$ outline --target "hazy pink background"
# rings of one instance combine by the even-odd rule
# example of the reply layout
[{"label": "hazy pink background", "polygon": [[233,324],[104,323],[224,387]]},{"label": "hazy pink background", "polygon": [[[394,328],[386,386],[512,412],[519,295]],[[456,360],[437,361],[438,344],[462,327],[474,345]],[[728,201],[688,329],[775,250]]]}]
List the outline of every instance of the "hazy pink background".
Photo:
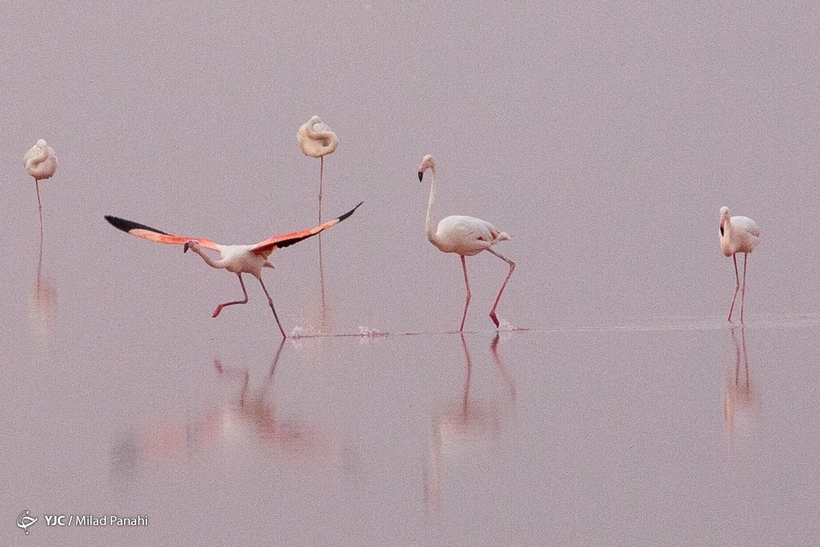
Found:
[{"label": "hazy pink background", "polygon": [[[0,358],[5,367],[2,460],[10,463],[0,485],[0,537],[24,538],[13,521],[26,506],[34,513],[95,511],[152,511],[147,531],[53,531],[38,523],[25,541],[144,542],[154,534],[199,537],[231,525],[190,509],[185,523],[170,521],[169,513],[226,496],[233,512],[266,515],[280,510],[295,519],[289,543],[382,544],[398,537],[398,543],[544,544],[697,544],[729,544],[744,529],[746,544],[817,543],[818,465],[817,238],[820,156],[820,8],[813,4],[698,2],[583,2],[473,5],[246,2],[207,8],[195,3],[18,3],[0,8],[0,124],[0,236],[5,252],[0,267]],[[461,213],[485,218],[514,237],[498,249],[519,264],[499,307],[499,317],[534,332],[510,334],[498,347],[519,389],[495,452],[465,476],[465,485],[503,469],[512,476],[466,500],[506,499],[487,510],[457,503],[428,529],[421,495],[430,415],[463,390],[464,358],[459,337],[382,339],[361,347],[356,339],[286,343],[277,373],[300,375],[276,388],[292,411],[350,441],[370,473],[359,494],[385,483],[384,497],[351,494],[335,480],[310,473],[315,496],[278,474],[259,480],[236,460],[153,468],[122,490],[108,465],[119,439],[165,418],[196,424],[214,399],[234,401],[234,389],[214,373],[213,359],[250,369],[251,384],[260,386],[278,346],[278,334],[257,282],[248,279],[249,304],[210,319],[215,304],[239,296],[236,279],[177,249],[138,240],[113,229],[102,218],[111,213],[175,233],[243,244],[315,224],[319,161],[301,155],[295,130],[316,113],[338,134],[341,145],[325,162],[325,217],[338,215],[364,199],[358,213],[322,237],[331,332],[356,334],[361,326],[389,333],[450,331],[458,326],[464,294],[458,259],[433,249],[423,232],[429,186],[418,182],[415,171],[424,153],[437,156],[439,181],[437,217]],[[734,271],[718,247],[718,209],[722,204],[759,222],[763,241],[750,259],[746,314],[751,372],[763,386],[765,417],[738,475],[767,478],[765,490],[741,508],[747,482],[726,499],[718,491],[736,476],[721,470],[723,382],[735,367],[735,346],[725,321]],[[320,314],[316,242],[307,242],[275,253],[265,277],[286,330],[314,328]],[[473,292],[467,341],[494,397],[504,393],[488,351],[493,326],[486,315],[507,267],[490,255],[469,259]],[[38,221],[33,183],[22,168],[22,155],[40,137],[56,149],[60,164],[55,178],[41,183],[45,229],[42,276],[56,292],[56,305],[37,307]],[[606,466],[618,448],[660,446],[658,436],[701,452],[684,462],[669,461],[679,448],[633,460],[626,477]],[[326,491],[338,495],[335,509],[313,505],[314,519],[302,523],[299,510]],[[637,393],[647,404],[631,419],[600,422],[596,417],[634,406]],[[682,431],[657,417],[682,414],[708,432]],[[410,455],[388,482],[376,471],[399,454]],[[267,537],[281,517],[243,530],[246,538]],[[691,473],[691,488],[668,492],[661,487]],[[611,492],[622,504],[603,512],[599,506]],[[283,498],[254,497],[273,483]],[[345,505],[364,523],[347,527]],[[553,422],[566,429],[556,437],[543,434]],[[657,520],[629,521],[652,510],[660,511]],[[783,485],[806,488],[798,500]],[[405,411],[380,420],[393,404]],[[396,519],[373,517],[386,506]],[[528,492],[537,479],[557,481]],[[598,477],[581,484],[560,477]],[[658,388],[670,406],[654,403]]]}]

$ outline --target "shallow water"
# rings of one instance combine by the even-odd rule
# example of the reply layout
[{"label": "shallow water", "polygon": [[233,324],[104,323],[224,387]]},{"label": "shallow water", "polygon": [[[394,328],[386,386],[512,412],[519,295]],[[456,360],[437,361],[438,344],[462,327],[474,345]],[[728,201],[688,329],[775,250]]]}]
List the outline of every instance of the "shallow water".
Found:
[{"label": "shallow water", "polygon": [[[0,113],[0,235],[5,253],[0,265],[0,357],[6,377],[0,388],[0,544],[136,545],[156,542],[311,545],[808,545],[820,543],[818,460],[818,254],[810,220],[820,216],[817,194],[820,148],[815,92],[820,80],[813,52],[820,38],[816,16],[764,1],[751,8],[712,2],[629,5],[536,5],[515,12],[496,3],[474,6],[343,4],[172,6],[139,3],[102,13],[94,2],[53,7],[47,18],[35,4],[1,8],[0,69],[6,78]],[[276,251],[264,276],[289,339],[283,344],[257,281],[246,279],[250,302],[210,317],[216,305],[241,295],[235,276],[210,269],[197,256],[119,233],[102,219],[108,213],[176,233],[241,244],[316,225],[319,161],[301,155],[295,131],[315,113],[337,132],[341,145],[324,163],[324,219],[365,205],[322,236],[326,305],[322,306],[316,239]],[[465,213],[489,220],[514,237],[496,248],[518,264],[497,310],[503,327],[497,334],[487,315],[508,267],[488,253],[467,260],[472,296],[463,338],[455,333],[464,305],[464,285],[458,257],[439,253],[424,237],[428,188],[415,171],[427,152],[437,157],[439,186],[434,218]],[[763,241],[750,259],[744,329],[726,322],[735,272],[718,247],[718,210],[722,204],[759,222]],[[41,184],[45,236],[41,247],[33,181],[22,168],[22,154],[41,137],[57,150],[57,175]],[[109,517],[106,527],[46,525],[56,515]],[[148,517],[148,525],[126,528],[109,525],[111,515]],[[16,526],[26,510],[38,520],[25,531]]]},{"label": "shallow water", "polygon": [[731,328],[704,320],[669,328],[565,330],[454,334],[300,339],[257,351],[244,360],[208,349],[179,349],[155,360],[98,357],[70,367],[57,348],[28,343],[25,354],[29,365],[10,377],[4,411],[17,417],[17,431],[3,449],[13,474],[3,503],[42,517],[47,514],[148,516],[148,526],[130,529],[45,526],[42,520],[30,528],[32,542],[136,543],[174,536],[190,542],[254,543],[259,537],[277,544],[545,544],[747,544],[810,543],[820,532],[813,514],[817,493],[813,461],[820,446],[817,434],[814,342],[820,330],[820,317],[803,317],[768,325]]}]

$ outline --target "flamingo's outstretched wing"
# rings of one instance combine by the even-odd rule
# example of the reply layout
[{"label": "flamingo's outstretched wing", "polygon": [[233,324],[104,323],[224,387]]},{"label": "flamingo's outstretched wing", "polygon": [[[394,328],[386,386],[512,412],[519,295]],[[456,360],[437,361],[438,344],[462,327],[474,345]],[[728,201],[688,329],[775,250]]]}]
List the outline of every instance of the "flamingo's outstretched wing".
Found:
[{"label": "flamingo's outstretched wing", "polygon": [[208,239],[189,237],[171,235],[151,227],[131,221],[108,215],[104,217],[111,225],[123,231],[138,237],[152,241],[167,244],[173,244],[182,245],[191,241],[196,241],[203,247],[216,251],[219,251],[216,243]]},{"label": "flamingo's outstretched wing", "polygon": [[351,210],[337,218],[333,219],[313,228],[295,232],[274,236],[257,244],[250,250],[255,254],[267,256],[276,248],[286,247],[313,236],[337,224],[352,215],[355,211],[364,202],[360,202]]}]

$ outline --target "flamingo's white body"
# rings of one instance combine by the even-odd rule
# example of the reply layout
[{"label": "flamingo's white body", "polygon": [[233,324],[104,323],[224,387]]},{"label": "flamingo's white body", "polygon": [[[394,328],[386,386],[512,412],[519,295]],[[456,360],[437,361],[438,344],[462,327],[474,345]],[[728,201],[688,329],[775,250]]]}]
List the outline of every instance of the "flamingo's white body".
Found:
[{"label": "flamingo's white body", "polygon": [[[725,256],[733,258],[736,280],[736,285],[731,304],[728,318],[730,322],[738,290],[741,292],[741,324],[743,320],[746,282],[746,273],[748,254],[752,252],[760,241],[760,232],[756,223],[750,218],[743,216],[731,216],[728,207],[723,206],[720,210],[720,243],[721,249]],[[744,253],[743,279],[741,284],[736,257],[737,253]]]},{"label": "flamingo's white body", "polygon": [[336,135],[318,116],[313,115],[310,120],[301,126],[297,133],[297,139],[304,154],[310,157],[319,158],[334,152],[338,146],[339,142]]},{"label": "flamingo's white body", "polygon": [[23,159],[24,165],[28,173],[36,180],[47,179],[55,174],[57,166],[57,158],[54,149],[48,146],[45,140],[39,139],[35,145],[26,152]]},{"label": "flamingo's white body", "polygon": [[[212,316],[216,318],[224,307],[237,304],[244,304],[248,302],[248,296],[242,277],[243,273],[251,274],[259,280],[283,337],[287,337],[279,320],[272,300],[262,280],[262,268],[274,268],[267,258],[277,248],[286,247],[315,235],[335,225],[349,217],[363,203],[359,203],[356,207],[341,216],[310,229],[274,236],[254,245],[223,245],[207,239],[171,235],[156,229],[134,222],[111,216],[104,217],[115,227],[138,237],[161,243],[183,245],[186,253],[188,249],[200,255],[209,266],[224,269],[237,275],[243,291],[244,300],[223,303],[218,305]],[[204,249],[220,252],[220,259],[213,259]]]},{"label": "flamingo's white body", "polygon": [[319,116],[313,115],[310,120],[301,126],[298,131],[296,136],[302,151],[307,156],[320,159],[319,213],[319,223],[321,219],[322,183],[323,175],[323,156],[333,153],[338,146],[339,142],[335,133],[325,124],[321,120]]},{"label": "flamingo's white body", "polygon": [[489,222],[470,216],[456,215],[443,218],[434,229],[432,212],[437,181],[434,156],[425,155],[418,169],[418,177],[422,182],[424,172],[430,168],[432,177],[426,220],[426,233],[429,241],[441,251],[460,255],[466,288],[466,299],[459,332],[463,331],[471,295],[467,273],[465,257],[475,255],[483,251],[487,251],[505,261],[509,266],[509,271],[499,291],[489,315],[495,325],[500,326],[495,312],[501,296],[515,268],[515,263],[503,256],[492,248],[497,242],[511,239],[510,235],[499,230]]}]

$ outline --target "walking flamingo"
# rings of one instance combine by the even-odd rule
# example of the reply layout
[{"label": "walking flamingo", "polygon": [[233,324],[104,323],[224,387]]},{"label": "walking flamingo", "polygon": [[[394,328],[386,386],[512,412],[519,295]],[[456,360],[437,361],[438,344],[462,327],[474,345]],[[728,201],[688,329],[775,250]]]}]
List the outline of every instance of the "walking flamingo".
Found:
[{"label": "walking flamingo", "polygon": [[[272,300],[264,284],[261,274],[264,267],[273,268],[268,258],[275,249],[289,246],[320,233],[351,216],[363,202],[361,202],[351,210],[339,217],[319,225],[313,228],[271,237],[254,245],[222,245],[207,239],[171,235],[151,227],[127,220],[108,215],[104,218],[113,226],[123,231],[142,238],[161,243],[183,245],[184,252],[190,250],[200,255],[209,266],[223,269],[237,274],[245,299],[218,304],[211,317],[217,317],[224,307],[248,302],[248,296],[241,273],[251,274],[259,280],[283,338],[287,338],[277,314]],[[220,252],[220,259],[215,260],[202,249]]]},{"label": "walking flamingo", "polygon": [[325,124],[321,120],[319,116],[313,115],[310,120],[301,126],[297,133],[297,139],[300,145],[302,152],[307,156],[320,159],[320,180],[318,200],[319,200],[319,223],[323,222],[321,213],[322,197],[323,162],[324,156],[334,152],[338,146],[339,142],[335,133]]},{"label": "walking flamingo", "polygon": [[[752,252],[760,241],[760,233],[757,224],[750,218],[743,216],[731,216],[728,207],[724,206],[720,208],[720,243],[721,249],[725,256],[733,258],[736,280],[736,285],[731,304],[728,319],[731,323],[733,310],[738,290],[741,290],[741,323],[743,323],[746,281],[746,273],[748,254]],[[739,277],[736,254],[744,252],[743,279],[742,285]]]},{"label": "walking flamingo", "polygon": [[54,149],[48,146],[45,140],[39,139],[36,144],[27,151],[24,155],[23,162],[27,171],[35,180],[36,193],[38,202],[38,207],[40,219],[40,236],[42,242],[43,232],[42,209],[39,188],[39,180],[51,178],[56,171],[57,165],[57,159]]},{"label": "walking flamingo", "polygon": [[496,314],[496,309],[502,294],[515,268],[515,263],[494,250],[492,246],[497,242],[511,239],[510,235],[500,231],[489,222],[471,216],[455,215],[446,217],[439,222],[434,232],[432,213],[437,181],[434,156],[425,155],[418,169],[419,182],[423,180],[423,174],[429,168],[432,173],[432,178],[426,220],[426,231],[428,240],[442,252],[460,254],[466,289],[466,299],[459,332],[463,332],[467,311],[471,297],[465,257],[475,255],[486,250],[509,264],[509,271],[499,291],[489,315],[496,327],[500,326]]}]

